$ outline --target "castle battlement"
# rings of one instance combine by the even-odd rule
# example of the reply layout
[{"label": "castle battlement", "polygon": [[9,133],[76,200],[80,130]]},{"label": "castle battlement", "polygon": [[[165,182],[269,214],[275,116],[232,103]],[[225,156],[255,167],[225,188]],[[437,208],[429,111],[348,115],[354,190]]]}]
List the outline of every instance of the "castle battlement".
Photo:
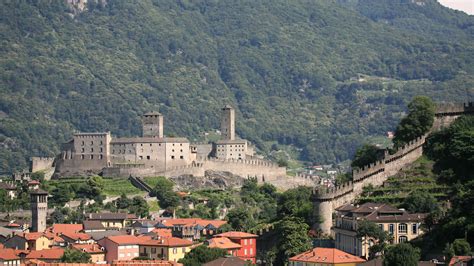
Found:
[{"label": "castle battlement", "polygon": [[437,104],[435,116],[442,116],[458,114],[459,115],[469,113],[474,113],[474,102],[470,102],[466,103],[441,103]]},{"label": "castle battlement", "polygon": [[349,180],[349,182],[343,184],[339,186],[337,186],[333,188],[319,188],[313,189],[312,194],[313,192],[313,198],[319,201],[323,201],[330,200],[340,197],[352,192],[354,188],[353,182]]}]

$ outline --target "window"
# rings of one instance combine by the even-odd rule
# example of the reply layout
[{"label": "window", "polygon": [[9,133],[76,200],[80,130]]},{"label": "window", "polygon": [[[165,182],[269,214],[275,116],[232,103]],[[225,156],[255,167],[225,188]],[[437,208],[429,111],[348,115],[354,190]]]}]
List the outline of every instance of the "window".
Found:
[{"label": "window", "polygon": [[103,155],[101,153],[99,156],[100,161],[101,160],[103,159]]},{"label": "window", "polygon": [[244,245],[247,245],[247,239],[244,239]]},{"label": "window", "polygon": [[103,141],[100,141],[100,145],[103,145]]},{"label": "window", "polygon": [[101,146],[100,151],[101,152],[103,152],[103,148]]},{"label": "window", "polygon": [[409,241],[408,240],[406,236],[400,236],[399,239],[399,241],[397,242],[402,243]]},{"label": "window", "polygon": [[251,239],[249,239],[249,244],[252,244],[253,240]]},{"label": "window", "polygon": [[244,255],[247,255],[247,249],[244,249]]},{"label": "window", "polygon": [[147,156],[147,160],[150,160],[150,156]]},{"label": "window", "polygon": [[81,146],[84,146],[85,144],[85,142],[83,140],[81,143]]},{"label": "window", "polygon": [[413,223],[412,226],[412,232],[413,234],[417,234],[417,228],[418,228],[416,223]]},{"label": "window", "polygon": [[172,152],[175,152],[174,148],[173,150],[172,148]]},{"label": "window", "polygon": [[401,233],[407,233],[407,224],[401,223],[403,224],[399,224],[398,227],[398,232]]},{"label": "window", "polygon": [[172,154],[171,159],[175,159],[175,156],[173,155]]},{"label": "window", "polygon": [[94,148],[89,149],[92,151],[90,152],[94,152]]},{"label": "window", "polygon": [[253,255],[253,249],[251,247],[249,251],[250,255]]},{"label": "window", "polygon": [[90,158],[91,160],[94,159],[94,155],[90,155]]},{"label": "window", "polygon": [[151,146],[152,146],[151,142],[150,145]]},{"label": "window", "polygon": [[156,254],[156,248],[151,248],[151,252],[152,254]]},{"label": "window", "polygon": [[389,224],[389,232],[390,234],[394,234],[394,224]]},{"label": "window", "polygon": [[81,152],[84,153],[85,151],[85,149],[83,148],[81,148]]},{"label": "window", "polygon": [[93,141],[92,142],[91,140],[90,145],[93,145]]},{"label": "window", "polygon": [[184,159],[184,156],[180,156],[180,159]]},{"label": "window", "polygon": [[139,156],[139,160],[143,160],[143,156]]},{"label": "window", "polygon": [[173,248],[173,254],[177,254],[177,248]]},{"label": "window", "polygon": [[384,225],[383,224],[379,224],[380,229],[383,230],[384,230]]}]

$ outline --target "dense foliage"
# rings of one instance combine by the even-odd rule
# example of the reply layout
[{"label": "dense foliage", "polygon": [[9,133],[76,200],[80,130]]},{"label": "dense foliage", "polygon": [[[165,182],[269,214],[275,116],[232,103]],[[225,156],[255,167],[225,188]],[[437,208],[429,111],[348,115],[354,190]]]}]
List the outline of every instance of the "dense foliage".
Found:
[{"label": "dense foliage", "polygon": [[179,260],[179,264],[180,262],[186,266],[196,266],[203,265],[203,264],[214,260],[220,257],[224,257],[227,253],[226,254],[226,250],[215,248],[210,248],[205,245],[201,245],[192,249],[190,252],[186,253],[186,254],[184,258]]},{"label": "dense foliage", "polygon": [[356,151],[354,158],[352,161],[351,166],[354,168],[361,168],[375,162],[383,157],[383,151],[380,150],[377,146],[373,145],[365,144]]},{"label": "dense foliage", "polygon": [[90,4],[88,10],[80,12],[61,1],[0,1],[1,30],[0,97],[0,172],[8,172],[26,167],[29,156],[58,154],[60,144],[70,138],[72,131],[109,131],[118,136],[139,135],[139,115],[149,110],[160,110],[166,117],[165,133],[198,139],[201,132],[219,128],[219,107],[228,102],[237,108],[237,130],[239,135],[254,142],[261,151],[268,152],[275,141],[282,145],[292,144],[301,151],[300,158],[320,163],[342,161],[352,157],[356,148],[369,137],[380,135],[394,127],[403,115],[403,106],[415,95],[429,95],[436,100],[464,100],[473,97],[473,18],[443,7],[434,1],[428,1],[422,6],[409,0],[331,1],[276,0],[254,1],[216,1],[208,0],[188,1],[158,0],[128,1],[120,0],[108,1],[106,6]]},{"label": "dense foliage", "polygon": [[408,106],[409,112],[407,116],[403,118],[399,124],[396,129],[395,136],[393,140],[394,146],[397,148],[401,147],[411,141],[427,133],[431,128],[433,124],[435,116],[435,105],[429,97],[423,96],[417,96],[412,100]]},{"label": "dense foliage", "polygon": [[64,254],[63,255],[60,259],[61,262],[72,263],[90,263],[91,261],[91,255],[87,253],[80,250],[69,248],[68,248],[64,250]]},{"label": "dense foliage", "polygon": [[384,255],[383,266],[417,266],[420,259],[420,252],[418,249],[407,243],[401,243],[396,245],[388,247],[388,248]]}]

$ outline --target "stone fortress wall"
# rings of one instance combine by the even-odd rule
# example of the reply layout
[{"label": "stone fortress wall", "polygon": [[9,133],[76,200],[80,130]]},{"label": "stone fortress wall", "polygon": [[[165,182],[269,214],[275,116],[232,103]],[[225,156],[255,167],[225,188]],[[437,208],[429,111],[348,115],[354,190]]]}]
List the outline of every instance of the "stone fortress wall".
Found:
[{"label": "stone fortress wall", "polygon": [[[314,207],[314,214],[320,219],[320,223],[315,223],[315,229],[319,229],[325,234],[330,235],[332,224],[332,215],[335,208],[351,202],[362,193],[363,187],[371,184],[374,186],[380,186],[391,176],[395,175],[399,171],[419,158],[423,152],[423,145],[428,134],[411,141],[403,147],[397,150],[396,153],[391,155],[386,151],[383,159],[379,161],[358,169],[353,169],[353,180],[335,188],[327,189],[314,189],[312,198]],[[437,105],[432,131],[439,130],[450,125],[457,118],[462,115],[469,114],[474,114],[474,103],[470,102],[467,104],[441,104]]]}]

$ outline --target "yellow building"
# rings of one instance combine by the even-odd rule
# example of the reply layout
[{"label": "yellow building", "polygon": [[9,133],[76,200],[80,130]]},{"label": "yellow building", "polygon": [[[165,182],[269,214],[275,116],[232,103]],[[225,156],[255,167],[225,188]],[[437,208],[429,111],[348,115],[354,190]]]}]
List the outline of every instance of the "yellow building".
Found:
[{"label": "yellow building", "polygon": [[24,250],[38,250],[49,249],[52,244],[50,239],[43,234],[45,233],[37,232],[32,233],[26,233],[22,235],[17,235],[13,236],[7,240],[6,240],[4,244],[5,248],[8,248]]},{"label": "yellow building", "polygon": [[100,221],[102,224],[105,229],[111,228],[121,229],[126,226],[125,225],[126,217],[127,219],[127,214],[125,213],[90,213],[88,217],[87,218],[88,221]]},{"label": "yellow building", "polygon": [[355,266],[359,263],[365,262],[365,260],[337,249],[333,248],[318,248],[320,247],[304,252],[293,257],[289,259],[289,266],[337,266]]},{"label": "yellow building", "polygon": [[73,244],[72,247],[85,253],[88,253],[91,257],[91,262],[95,264],[101,264],[106,263],[105,258],[105,249],[99,245],[97,244]]},{"label": "yellow building", "polygon": [[336,215],[335,224],[333,228],[335,235],[335,247],[351,254],[367,258],[369,255],[369,248],[376,243],[371,239],[361,239],[357,237],[357,230],[359,222],[363,220],[374,222],[383,230],[387,232],[393,237],[392,244],[396,244],[409,241],[423,234],[421,225],[426,215],[420,213],[410,214],[406,211],[402,209],[398,209],[388,205],[379,203],[366,203],[359,206],[350,204],[342,206],[336,209]]},{"label": "yellow building", "polygon": [[140,256],[147,257],[151,259],[159,259],[177,262],[179,259],[184,258],[185,254],[189,252],[193,244],[191,241],[179,238],[173,237],[167,238],[159,238],[153,239],[151,238],[145,239],[139,244]]}]

